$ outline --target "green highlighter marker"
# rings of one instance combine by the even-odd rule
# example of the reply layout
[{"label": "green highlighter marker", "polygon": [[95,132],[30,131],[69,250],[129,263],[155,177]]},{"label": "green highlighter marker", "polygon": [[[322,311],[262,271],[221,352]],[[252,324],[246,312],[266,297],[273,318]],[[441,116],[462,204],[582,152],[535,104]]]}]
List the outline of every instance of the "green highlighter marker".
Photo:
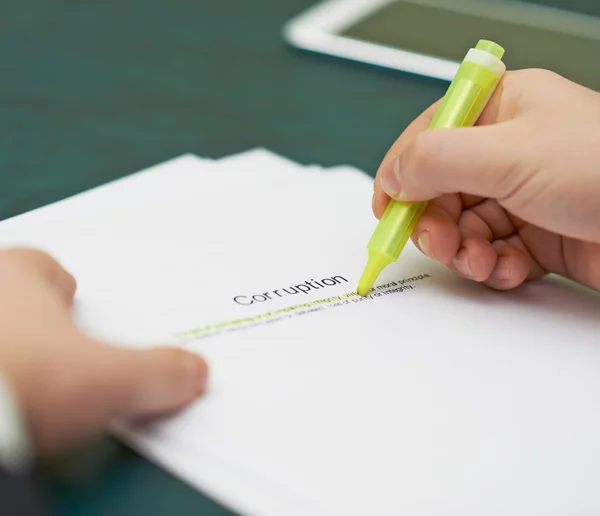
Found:
[{"label": "green highlighter marker", "polygon": [[[468,127],[474,125],[495,90],[507,67],[501,60],[505,50],[496,43],[481,39],[475,48],[470,49],[458,70],[430,124],[429,129]],[[383,269],[398,259],[402,251],[427,205],[427,202],[410,203],[391,200],[388,205],[367,246],[369,255],[366,268],[359,282],[357,293],[362,296],[367,295]]]}]

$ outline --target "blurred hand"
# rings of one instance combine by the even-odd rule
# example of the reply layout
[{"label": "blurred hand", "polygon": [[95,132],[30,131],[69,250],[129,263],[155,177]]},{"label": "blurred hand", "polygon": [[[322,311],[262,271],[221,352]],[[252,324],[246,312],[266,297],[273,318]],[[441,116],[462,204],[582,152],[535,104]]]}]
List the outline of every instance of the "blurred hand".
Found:
[{"label": "blurred hand", "polygon": [[457,274],[497,289],[509,289],[549,273],[560,274],[600,291],[600,95],[544,69],[507,72],[475,128],[426,130],[439,104],[433,105],[411,124],[391,148],[377,172],[373,208],[375,215],[380,218],[390,198],[411,201],[432,200],[413,235],[414,244],[426,255],[445,264]]},{"label": "blurred hand", "polygon": [[104,430],[107,424],[114,419],[139,420],[162,416],[179,410],[196,398],[205,390],[207,379],[207,366],[200,357],[182,350],[170,348],[145,350],[133,350],[115,347],[97,341],[82,333],[71,320],[69,311],[76,289],[75,279],[54,260],[42,252],[22,249],[0,251],[0,373],[13,389],[23,409],[36,450],[43,455],[58,452]]}]

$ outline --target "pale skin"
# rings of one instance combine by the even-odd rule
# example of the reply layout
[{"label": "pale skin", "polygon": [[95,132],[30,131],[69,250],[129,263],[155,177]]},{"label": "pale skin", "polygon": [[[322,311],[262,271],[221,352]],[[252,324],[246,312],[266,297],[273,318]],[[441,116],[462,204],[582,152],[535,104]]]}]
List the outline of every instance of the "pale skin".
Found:
[{"label": "pale skin", "polygon": [[[375,215],[380,217],[390,197],[405,200],[432,200],[412,238],[421,251],[464,277],[503,291],[552,272],[571,278],[594,289],[600,289],[600,95],[544,70],[508,72],[475,128],[425,131],[438,104],[431,107],[408,127],[387,154],[376,176],[373,204]],[[75,279],[51,257],[37,250],[17,249],[0,251],[0,374],[9,383],[20,402],[36,451],[41,455],[55,454],[105,430],[112,420],[146,420],[173,414],[200,397],[207,387],[207,364],[197,355],[178,349],[131,350],[98,341],[82,332],[73,321],[70,312],[76,288]]]},{"label": "pale skin", "polygon": [[415,244],[425,255],[444,264],[459,275],[498,290],[508,290],[552,272],[600,291],[600,95],[551,72],[543,70],[522,70],[507,73],[474,128],[426,130],[439,102],[430,107],[405,130],[387,153],[377,173],[374,185],[373,212],[380,218],[390,198],[409,201],[431,201],[412,237]]},{"label": "pale skin", "polygon": [[70,311],[76,288],[76,280],[51,257],[39,251],[24,249],[0,250],[0,373],[18,398],[35,450],[39,456],[53,455],[78,444],[105,430],[110,422],[118,420],[143,421],[175,413],[193,401],[205,391],[207,380],[207,366],[200,356],[178,349],[166,348],[134,350],[98,341],[82,332],[74,323]]}]

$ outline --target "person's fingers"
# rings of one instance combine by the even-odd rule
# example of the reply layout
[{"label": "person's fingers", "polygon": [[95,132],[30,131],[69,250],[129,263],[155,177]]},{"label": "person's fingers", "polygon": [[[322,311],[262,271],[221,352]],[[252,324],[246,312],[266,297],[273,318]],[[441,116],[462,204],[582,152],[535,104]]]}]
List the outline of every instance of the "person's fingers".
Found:
[{"label": "person's fingers", "polygon": [[409,124],[387,152],[382,162],[382,166],[388,161],[393,160],[401,154],[406,147],[416,135],[428,128],[442,100],[440,99],[426,109],[416,118]]},{"label": "person's fingers", "polygon": [[419,133],[399,156],[387,162],[381,172],[381,186],[388,196],[395,199],[409,201],[422,201],[431,199],[446,193],[454,193],[461,192],[469,194],[500,199],[510,196],[519,185],[526,181],[527,177],[520,177],[518,151],[523,148],[508,121],[504,124],[466,128],[432,130]]},{"label": "person's fingers", "polygon": [[[522,94],[522,71],[507,71],[475,124],[479,126],[485,126],[507,121],[516,117],[519,103],[519,99]],[[402,133],[387,152],[377,172],[374,187],[379,202],[374,203],[374,207],[380,208],[382,204],[385,206],[389,197],[385,191],[379,194],[382,189],[380,178],[383,172],[394,166],[398,159],[411,143],[416,136],[428,129],[444,98],[441,98],[421,113]]]},{"label": "person's fingers", "polygon": [[442,99],[440,99],[420,114],[416,119],[412,121],[390,148],[386,154],[376,174],[374,184],[373,211],[378,220],[382,215],[389,201],[389,197],[381,186],[381,171],[385,169],[388,163],[392,162],[397,159],[404,149],[411,141],[414,136],[427,129]]},{"label": "person's fingers", "polygon": [[[549,272],[533,257],[530,251],[525,244],[523,236],[518,233],[514,234],[502,239],[507,245],[521,252],[523,256],[526,259],[528,272],[524,281],[526,282],[536,280],[544,276]],[[545,254],[552,259],[558,254],[562,255],[563,254],[550,251],[550,248],[543,244],[545,250]],[[565,276],[569,275],[565,269],[561,269],[553,272]],[[556,238],[560,239],[561,237],[557,236]]]},{"label": "person's fingers", "polygon": [[[372,202],[372,206],[373,212],[376,218],[380,219],[384,212],[390,199],[380,186],[378,186],[375,184],[373,197]],[[378,177],[375,178],[375,183],[378,183]]]},{"label": "person's fingers", "polygon": [[115,349],[112,354],[114,380],[116,387],[113,393],[112,408],[118,409],[118,416],[127,419],[150,419],[167,414],[188,404],[202,394],[207,389],[208,371],[206,363],[200,356],[177,348],[157,348],[146,350],[127,350]]},{"label": "person's fingers", "polygon": [[461,238],[460,232],[456,222],[460,214],[460,200],[455,196],[443,196],[429,203],[424,213],[413,232],[412,239],[415,245],[427,256],[444,264],[449,264],[456,255],[460,246]]},{"label": "person's fingers", "polygon": [[494,199],[485,199],[464,211],[459,222],[460,229],[463,235],[474,234],[484,236],[491,241],[508,237],[516,232],[516,228],[508,214]]},{"label": "person's fingers", "polygon": [[[442,186],[425,178],[423,186],[419,187],[421,167],[427,167],[439,179],[449,167],[454,169],[461,164],[468,166],[471,171],[483,163],[487,166],[500,156],[505,156],[501,163],[496,161],[496,166],[489,170],[488,176],[496,176],[496,170],[505,170],[512,158],[506,152],[507,146],[499,142],[488,141],[488,136],[509,137],[510,129],[506,131],[481,131],[477,129],[491,129],[497,126],[505,126],[507,122],[517,119],[524,112],[523,99],[530,92],[532,80],[547,81],[547,74],[530,70],[507,71],[477,121],[475,128],[466,128],[458,129],[459,135],[453,127],[450,138],[447,129],[427,130],[443,99],[438,100],[411,123],[386,154],[378,170],[374,187],[378,194],[374,207],[378,213],[382,206],[387,205],[387,200],[402,195],[401,200],[417,201],[431,199],[442,193],[469,191],[455,187],[457,177],[448,177],[444,188],[435,189]],[[401,181],[394,181],[394,177],[405,179],[400,169],[401,165],[414,165],[418,166],[405,172],[409,180],[406,186],[400,185]],[[453,159],[456,163],[446,163],[443,170],[432,171],[440,162],[443,166],[448,159]],[[472,192],[478,195],[493,196],[486,193]],[[439,131],[443,133],[435,136],[428,135]],[[458,148],[453,147],[457,142],[461,144]],[[469,184],[469,178],[465,176],[465,182]],[[484,187],[486,180],[481,178]],[[469,142],[470,137],[475,139]],[[485,144],[482,148],[479,143]]]},{"label": "person's fingers", "polygon": [[8,265],[12,267],[26,267],[38,274],[58,293],[62,302],[68,307],[72,305],[77,286],[75,278],[59,264],[59,262],[51,256],[44,252],[39,250],[26,248],[13,248],[0,251],[0,267]]},{"label": "person's fingers", "polygon": [[[507,71],[503,77],[476,123],[477,126],[490,125],[510,120],[518,116],[519,100],[523,93],[523,86],[528,84],[526,74],[521,70],[516,71]],[[441,98],[421,113],[402,133],[385,155],[379,170],[385,168],[387,164],[397,158],[411,142],[414,137],[428,128],[443,100]]]},{"label": "person's fingers", "polygon": [[530,262],[524,253],[502,240],[498,240],[492,243],[497,254],[497,261],[493,270],[485,282],[486,285],[496,290],[508,290],[516,287],[522,284],[528,277],[530,266]]},{"label": "person's fingers", "polygon": [[490,242],[482,238],[467,237],[463,240],[459,251],[449,267],[454,272],[467,279],[483,283],[489,287],[498,290],[509,290],[522,284],[528,277],[530,266],[529,260],[523,252],[502,240]]},{"label": "person's fingers", "polygon": [[469,237],[463,239],[459,250],[455,257],[449,265],[449,268],[461,276],[474,281],[481,282],[487,280],[496,266],[497,260],[497,252],[492,243],[481,237]]},{"label": "person's fingers", "polygon": [[[41,454],[51,454],[88,438],[105,430],[108,424],[115,421],[145,421],[172,414],[182,409],[202,394],[207,388],[208,368],[203,359],[197,355],[178,348],[159,348],[139,350],[111,347],[92,340],[84,336],[71,343],[71,355],[60,364],[50,364],[48,368],[60,366],[66,370],[62,376],[52,376],[52,384],[45,389],[29,389],[27,404],[34,441]],[[51,376],[49,370],[43,373]]]}]

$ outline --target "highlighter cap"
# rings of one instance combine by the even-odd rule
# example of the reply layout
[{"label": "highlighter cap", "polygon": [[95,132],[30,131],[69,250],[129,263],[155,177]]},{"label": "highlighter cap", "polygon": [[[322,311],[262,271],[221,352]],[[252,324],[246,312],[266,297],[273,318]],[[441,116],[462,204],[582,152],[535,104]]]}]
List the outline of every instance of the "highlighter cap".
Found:
[{"label": "highlighter cap", "polygon": [[468,51],[430,124],[428,129],[435,129],[473,126],[493,93],[506,70],[506,64],[501,60],[505,52],[504,48],[493,41],[482,39]]},{"label": "highlighter cap", "polygon": [[494,42],[487,40],[479,40],[475,48],[489,53],[498,59],[502,59],[504,55],[505,51],[503,47]]}]

